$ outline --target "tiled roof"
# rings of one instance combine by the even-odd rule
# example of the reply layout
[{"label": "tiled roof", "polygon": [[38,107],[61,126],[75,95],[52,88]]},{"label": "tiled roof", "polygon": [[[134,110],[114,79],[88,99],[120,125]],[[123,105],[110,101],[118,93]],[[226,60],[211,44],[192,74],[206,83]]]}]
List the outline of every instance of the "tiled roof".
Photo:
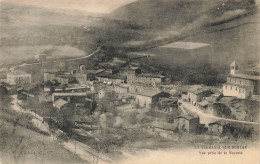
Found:
[{"label": "tiled roof", "polygon": [[25,72],[21,70],[16,70],[7,74],[16,75],[30,75],[30,74]]},{"label": "tiled roof", "polygon": [[197,103],[201,106],[207,106],[208,104],[208,102],[206,101],[202,101]]},{"label": "tiled roof", "polygon": [[260,80],[260,76],[249,75],[245,74],[235,74],[231,75],[230,73],[229,77],[242,78],[242,79],[255,80]]},{"label": "tiled roof", "polygon": [[74,93],[53,93],[52,96],[85,96],[88,94],[85,92],[78,92]]},{"label": "tiled roof", "polygon": [[126,84],[120,83],[121,84],[116,84],[115,86],[123,88],[127,88],[131,85],[130,84]]},{"label": "tiled roof", "polygon": [[93,74],[97,74],[101,73],[105,71],[105,69],[99,69],[97,70],[84,70],[84,72],[82,73],[87,74],[92,73]]},{"label": "tiled roof", "polygon": [[136,76],[138,77],[142,77],[155,78],[162,78],[164,77],[160,75],[148,74],[140,74]]},{"label": "tiled roof", "polygon": [[195,90],[197,89],[193,89],[187,90],[190,92],[196,94],[200,94],[204,92],[210,92],[210,90],[206,88],[201,88],[203,89],[199,89]]},{"label": "tiled roof", "polygon": [[55,101],[54,104],[55,107],[60,108],[63,106],[68,103],[68,102],[62,99],[59,99]]},{"label": "tiled roof", "polygon": [[217,124],[223,126],[229,124],[230,122],[224,120],[220,120],[209,124],[210,125]]},{"label": "tiled roof", "polygon": [[185,115],[181,115],[174,118],[183,118],[187,120],[189,120],[199,117],[197,116]]},{"label": "tiled roof", "polygon": [[97,75],[97,77],[99,77],[111,79],[123,79],[124,77],[118,75],[105,72],[103,72]]},{"label": "tiled roof", "polygon": [[149,97],[152,97],[160,93],[162,93],[162,91],[154,89],[146,89],[141,92],[138,92],[135,94]]}]

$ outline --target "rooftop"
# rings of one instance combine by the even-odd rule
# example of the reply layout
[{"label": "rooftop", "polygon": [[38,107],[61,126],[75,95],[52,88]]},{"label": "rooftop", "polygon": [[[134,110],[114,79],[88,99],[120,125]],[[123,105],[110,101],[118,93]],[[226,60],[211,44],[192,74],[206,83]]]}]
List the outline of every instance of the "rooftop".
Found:
[{"label": "rooftop", "polygon": [[97,70],[84,70],[83,74],[88,74],[92,73],[93,74],[97,74],[105,71],[105,69],[99,69]]},{"label": "rooftop", "polygon": [[234,61],[229,65],[231,66],[235,66],[239,64],[235,61]]},{"label": "rooftop", "polygon": [[230,73],[229,77],[242,78],[242,79],[255,80],[260,81],[260,76],[249,75],[245,74],[235,74],[231,75]]},{"label": "rooftop", "polygon": [[208,102],[206,101],[202,101],[197,103],[201,106],[207,106],[208,104]]},{"label": "rooftop", "polygon": [[74,93],[53,93],[52,96],[85,96],[88,94],[85,92],[78,92]]},{"label": "rooftop", "polygon": [[153,97],[158,94],[164,92],[159,90],[153,89],[146,89],[141,92],[138,92],[134,94],[150,97]]},{"label": "rooftop", "polygon": [[223,120],[218,120],[218,121],[208,124],[210,125],[217,124],[223,126],[229,124],[230,122]]},{"label": "rooftop", "polygon": [[124,77],[114,74],[106,72],[103,72],[97,75],[97,77],[99,77],[111,79],[123,79]]},{"label": "rooftop", "polygon": [[25,72],[25,71],[20,70],[16,70],[7,74],[14,75],[30,75],[30,74]]},{"label": "rooftop", "polygon": [[185,115],[181,115],[174,118],[183,118],[187,120],[192,120],[190,119],[198,118],[198,116]]},{"label": "rooftop", "polygon": [[127,69],[129,70],[133,70],[134,71],[141,68],[133,66],[131,66]]},{"label": "rooftop", "polygon": [[206,88],[196,89],[191,88],[193,89],[189,89],[188,91],[195,94],[200,94],[204,92],[210,92],[210,89]]},{"label": "rooftop", "polygon": [[54,104],[55,107],[60,108],[63,106],[68,103],[68,102],[62,99],[59,99],[55,101]]},{"label": "rooftop", "polygon": [[164,77],[160,75],[148,74],[140,74],[136,76],[141,77],[145,77],[156,78],[160,78]]},{"label": "rooftop", "polygon": [[129,84],[119,83],[121,84],[117,84],[114,86],[125,88],[127,88],[131,85]]}]

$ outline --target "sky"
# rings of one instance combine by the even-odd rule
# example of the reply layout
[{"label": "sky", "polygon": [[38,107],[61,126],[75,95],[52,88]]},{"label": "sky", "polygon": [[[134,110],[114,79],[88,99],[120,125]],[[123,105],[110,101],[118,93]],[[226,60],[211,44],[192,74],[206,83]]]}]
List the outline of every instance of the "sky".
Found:
[{"label": "sky", "polygon": [[0,2],[9,2],[17,4],[33,5],[34,6],[52,9],[66,10],[67,9],[72,10],[76,10],[82,12],[86,12],[103,13],[107,13],[111,12],[115,9],[126,4],[136,1],[137,0],[0,0]]}]

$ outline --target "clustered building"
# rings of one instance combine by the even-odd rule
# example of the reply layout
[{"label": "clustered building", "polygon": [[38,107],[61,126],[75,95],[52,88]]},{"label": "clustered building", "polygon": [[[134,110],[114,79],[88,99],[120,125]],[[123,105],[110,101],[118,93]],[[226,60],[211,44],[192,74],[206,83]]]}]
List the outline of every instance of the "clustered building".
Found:
[{"label": "clustered building", "polygon": [[[143,73],[141,69],[137,66],[129,66],[122,70],[117,68],[112,67],[108,69],[86,69],[86,65],[80,65],[69,73],[68,72],[54,71],[44,72],[44,82],[57,82],[62,85],[66,85],[68,87],[62,88],[55,85],[56,89],[44,87],[44,91],[50,96],[50,101],[54,107],[60,110],[67,108],[75,109],[79,107],[83,108],[88,106],[93,107],[94,102],[100,102],[107,96],[115,96],[111,93],[115,93],[118,102],[119,101],[130,104],[134,104],[140,108],[150,108],[157,105],[161,111],[166,113],[179,111],[183,109],[182,103],[186,103],[204,111],[212,104],[217,101],[223,96],[230,96],[244,99],[249,98],[253,95],[259,95],[260,91],[259,92],[260,77],[246,74],[241,74],[239,71],[239,66],[237,62],[233,62],[230,66],[230,74],[227,78],[227,82],[223,84],[222,93],[213,93],[210,88],[198,86],[193,86],[177,97],[171,96],[168,91],[163,90],[160,88],[164,80],[164,76],[157,74]],[[154,122],[145,127],[144,129],[150,132],[159,134],[165,137],[171,136],[174,130],[190,133],[198,133],[205,126],[201,124],[199,116],[180,112],[181,114],[175,115],[171,124],[167,123]],[[11,84],[31,84],[31,74],[21,71],[14,71],[7,74],[7,81]],[[227,133],[231,127],[230,123],[222,120],[219,120],[208,124],[208,133],[215,135],[223,135]],[[19,98],[24,101],[35,101],[37,97],[24,91],[19,91]],[[46,58],[43,56],[38,56],[38,61],[46,62]],[[124,65],[127,63],[120,63]]]}]

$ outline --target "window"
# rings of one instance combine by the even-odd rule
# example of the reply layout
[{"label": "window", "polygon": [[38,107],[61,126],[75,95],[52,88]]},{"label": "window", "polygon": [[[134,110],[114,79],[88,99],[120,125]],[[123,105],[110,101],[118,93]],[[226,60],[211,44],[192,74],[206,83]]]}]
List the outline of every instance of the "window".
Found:
[{"label": "window", "polygon": [[240,83],[241,85],[241,81],[240,79]]},{"label": "window", "polygon": [[232,86],[230,86],[231,91],[232,90]]},{"label": "window", "polygon": [[236,86],[236,90],[237,92],[237,88]]},{"label": "window", "polygon": [[244,89],[243,92],[244,94]]}]

